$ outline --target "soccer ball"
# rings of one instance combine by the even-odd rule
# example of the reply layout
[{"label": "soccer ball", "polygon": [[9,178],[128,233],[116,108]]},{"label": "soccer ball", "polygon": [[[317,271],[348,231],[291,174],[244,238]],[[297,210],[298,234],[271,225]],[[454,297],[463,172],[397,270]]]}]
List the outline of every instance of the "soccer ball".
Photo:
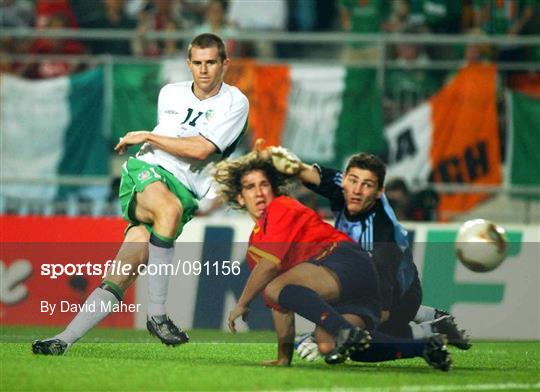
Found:
[{"label": "soccer ball", "polygon": [[496,269],[503,261],[507,254],[507,242],[504,229],[492,222],[482,219],[474,219],[463,223],[458,232],[456,240],[456,253],[458,258],[463,265],[474,272],[487,272]]}]

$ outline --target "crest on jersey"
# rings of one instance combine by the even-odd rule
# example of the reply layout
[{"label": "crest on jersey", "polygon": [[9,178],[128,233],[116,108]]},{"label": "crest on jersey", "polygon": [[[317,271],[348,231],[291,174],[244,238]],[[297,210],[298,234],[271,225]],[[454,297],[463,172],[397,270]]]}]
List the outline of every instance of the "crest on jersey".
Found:
[{"label": "crest on jersey", "polygon": [[205,112],[205,117],[207,121],[209,121],[213,118],[214,114],[214,111],[211,109],[209,109],[209,110]]},{"label": "crest on jersey", "polygon": [[138,174],[138,180],[140,181],[144,181],[151,177],[151,172],[149,170],[145,170]]}]

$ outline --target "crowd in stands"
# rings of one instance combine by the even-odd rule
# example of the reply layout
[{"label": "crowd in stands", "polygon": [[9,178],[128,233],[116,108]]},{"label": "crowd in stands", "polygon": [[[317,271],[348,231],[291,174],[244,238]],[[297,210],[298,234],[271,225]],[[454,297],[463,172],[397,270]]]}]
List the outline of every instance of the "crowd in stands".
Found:
[{"label": "crowd in stands", "polygon": [[[132,40],[83,40],[38,38],[32,41],[3,37],[0,51],[10,53],[49,54],[103,54],[145,56],[152,57],[173,55],[183,51],[185,44],[174,40],[147,40],[143,33],[147,31],[191,31],[194,35],[204,32],[212,32],[226,36],[232,33],[246,31],[267,32],[299,31],[303,32],[340,31],[359,33],[408,33],[510,35],[540,34],[540,6],[536,0],[329,0],[324,1],[310,0],[93,0],[0,0],[0,15],[1,27],[33,27],[37,29],[77,28],[116,29],[132,29],[134,33]],[[389,96],[400,92],[428,95],[437,87],[435,81],[421,72],[413,72],[407,68],[414,63],[423,64],[432,60],[448,60],[461,58],[467,61],[496,60],[539,61],[539,47],[526,47],[495,48],[484,46],[400,44],[389,49],[386,58],[398,60],[401,72],[389,75],[392,81]],[[290,58],[309,55],[310,48],[305,45],[264,42],[234,42],[229,39],[228,46],[234,56],[249,56]],[[80,65],[65,61],[30,65],[3,61],[2,71],[14,72],[29,78],[47,78],[69,73],[79,69]],[[352,65],[359,60],[378,60],[380,47],[355,42],[344,49],[343,60]]]},{"label": "crowd in stands", "polygon": [[[0,0],[0,28],[71,29],[112,29],[133,30],[133,37],[128,40],[47,38],[25,39],[1,35],[0,40],[0,53],[29,55],[25,60],[0,58],[0,72],[14,73],[27,78],[40,79],[62,76],[84,69],[89,61],[74,61],[72,55],[103,55],[152,57],[183,55],[186,43],[174,39],[156,40],[147,38],[144,33],[148,31],[190,31],[193,36],[205,32],[212,32],[225,37],[230,54],[234,57],[278,58],[279,59],[341,57],[344,64],[353,66],[361,61],[375,63],[383,57],[395,64],[385,72],[384,106],[389,113],[398,105],[396,112],[402,113],[439,90],[448,76],[447,72],[436,71],[423,67],[434,61],[482,62],[487,61],[540,61],[540,45],[523,47],[516,46],[464,45],[428,45],[416,43],[403,43],[389,46],[386,53],[381,53],[381,47],[370,43],[344,43],[343,48],[333,44],[274,43],[269,41],[235,41],[227,37],[237,32],[349,32],[363,34],[419,34],[423,33],[440,34],[505,35],[540,35],[540,2],[534,0],[218,0]],[[396,207],[405,219],[429,218],[433,208],[426,211],[415,207],[415,203],[421,205],[436,204],[436,194],[417,195],[413,198],[398,183],[388,187],[395,195]],[[33,58],[31,55],[71,55],[67,57]],[[513,84],[524,83],[518,74]],[[421,204],[417,199],[427,197]],[[508,77],[505,83],[513,83]]]},{"label": "crowd in stands", "polygon": [[[39,38],[33,40],[2,37],[0,43],[0,53],[73,55],[86,54],[104,54],[151,57],[172,56],[183,52],[186,43],[173,39],[153,40],[145,38],[145,31],[190,31],[195,35],[205,32],[212,32],[226,37],[233,33],[246,31],[265,32],[306,32],[339,31],[363,34],[390,33],[409,33],[500,35],[517,35],[540,34],[540,5],[534,0],[287,0],[4,0],[0,0],[0,27],[29,27],[39,29],[73,28],[98,29],[132,29],[134,34],[131,40],[86,40]],[[461,60],[465,62],[492,61],[540,61],[540,46],[518,47],[492,47],[488,45],[425,45],[404,43],[388,47],[384,55],[387,60],[395,60],[396,67],[387,70],[385,87],[386,104],[412,105],[437,91],[448,76],[445,72],[428,71],[421,67],[435,60]],[[319,48],[314,44],[275,43],[264,41],[236,42],[230,39],[226,42],[233,57],[289,58],[334,56],[334,52],[327,47]],[[84,63],[65,60],[26,61],[1,60],[0,70],[35,79],[65,75],[83,68]],[[343,47],[343,62],[352,66],[360,61],[378,61],[382,54],[378,45],[354,43]],[[399,107],[400,112],[407,108]]]},{"label": "crowd in stands", "polygon": [[[50,24],[62,19],[63,27],[75,28],[131,29],[139,33],[148,30],[211,32],[225,34],[236,31],[345,31],[359,33],[429,32],[435,34],[452,34],[465,33],[514,35],[539,33],[538,1],[532,0],[329,0],[325,1],[309,0],[67,0],[0,0],[0,15],[1,27],[33,27],[40,29],[61,26]],[[88,53],[130,54],[152,56],[165,54],[175,46],[167,42],[147,43],[142,47],[120,45],[112,41],[103,41],[99,44],[85,41],[85,48]],[[447,57],[453,53],[447,47],[438,54],[436,48],[428,48],[431,57]],[[506,49],[497,54],[505,58],[514,58],[515,53],[508,54]],[[519,52],[519,56],[528,55]]]}]

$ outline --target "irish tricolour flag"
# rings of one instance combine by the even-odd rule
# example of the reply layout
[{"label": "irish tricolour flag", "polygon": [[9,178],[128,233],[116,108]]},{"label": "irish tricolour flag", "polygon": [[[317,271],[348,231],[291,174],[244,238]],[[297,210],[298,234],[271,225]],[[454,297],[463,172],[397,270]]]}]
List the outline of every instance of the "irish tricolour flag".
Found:
[{"label": "irish tricolour flag", "polygon": [[[226,82],[237,87],[246,94],[250,102],[249,129],[252,141],[258,138],[264,138],[268,145],[284,145],[307,161],[314,161],[341,167],[349,155],[359,151],[383,152],[384,146],[381,100],[375,70],[353,69],[342,66],[332,66],[316,64],[263,64],[256,61],[234,59],[225,77]],[[114,103],[112,111],[112,131],[114,136],[119,137],[128,129],[151,129],[155,124],[157,95],[160,87],[165,83],[191,79],[184,60],[168,60],[159,65],[139,64],[118,64],[114,66]]]},{"label": "irish tricolour flag", "polygon": [[[501,153],[496,102],[496,68],[492,65],[477,64],[468,66],[460,70],[448,84],[429,100],[386,128],[385,133],[389,147],[389,162],[387,178],[398,177],[405,179],[412,189],[425,188],[428,182],[436,182],[467,184],[501,184]],[[441,211],[452,211],[458,213],[469,209],[487,196],[480,194],[461,194],[443,194],[440,204]]]},{"label": "irish tricolour flag", "polygon": [[67,77],[63,77],[37,81],[24,79],[8,74],[1,74],[0,81],[1,176],[2,182],[2,196],[13,196],[31,199],[52,199],[58,196],[59,187],[48,185],[34,186],[16,185],[4,179],[36,178],[41,179],[53,178],[59,175],[108,175],[108,162],[109,152],[104,133],[104,107],[103,72],[101,68]]}]

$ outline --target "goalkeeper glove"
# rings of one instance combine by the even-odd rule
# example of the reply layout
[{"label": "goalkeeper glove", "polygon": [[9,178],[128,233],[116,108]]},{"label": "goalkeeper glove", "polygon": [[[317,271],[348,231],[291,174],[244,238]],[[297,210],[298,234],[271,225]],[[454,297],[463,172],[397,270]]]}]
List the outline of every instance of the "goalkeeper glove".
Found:
[{"label": "goalkeeper glove", "polygon": [[299,173],[302,168],[302,162],[295,154],[280,146],[277,147],[273,146],[268,148],[271,154],[274,167],[280,172],[284,174],[291,175],[295,175]]},{"label": "goalkeeper glove", "polygon": [[300,335],[295,338],[295,347],[298,354],[302,359],[309,361],[314,361],[322,356],[321,355],[318,349],[318,346],[312,333],[307,333],[309,334]]}]

